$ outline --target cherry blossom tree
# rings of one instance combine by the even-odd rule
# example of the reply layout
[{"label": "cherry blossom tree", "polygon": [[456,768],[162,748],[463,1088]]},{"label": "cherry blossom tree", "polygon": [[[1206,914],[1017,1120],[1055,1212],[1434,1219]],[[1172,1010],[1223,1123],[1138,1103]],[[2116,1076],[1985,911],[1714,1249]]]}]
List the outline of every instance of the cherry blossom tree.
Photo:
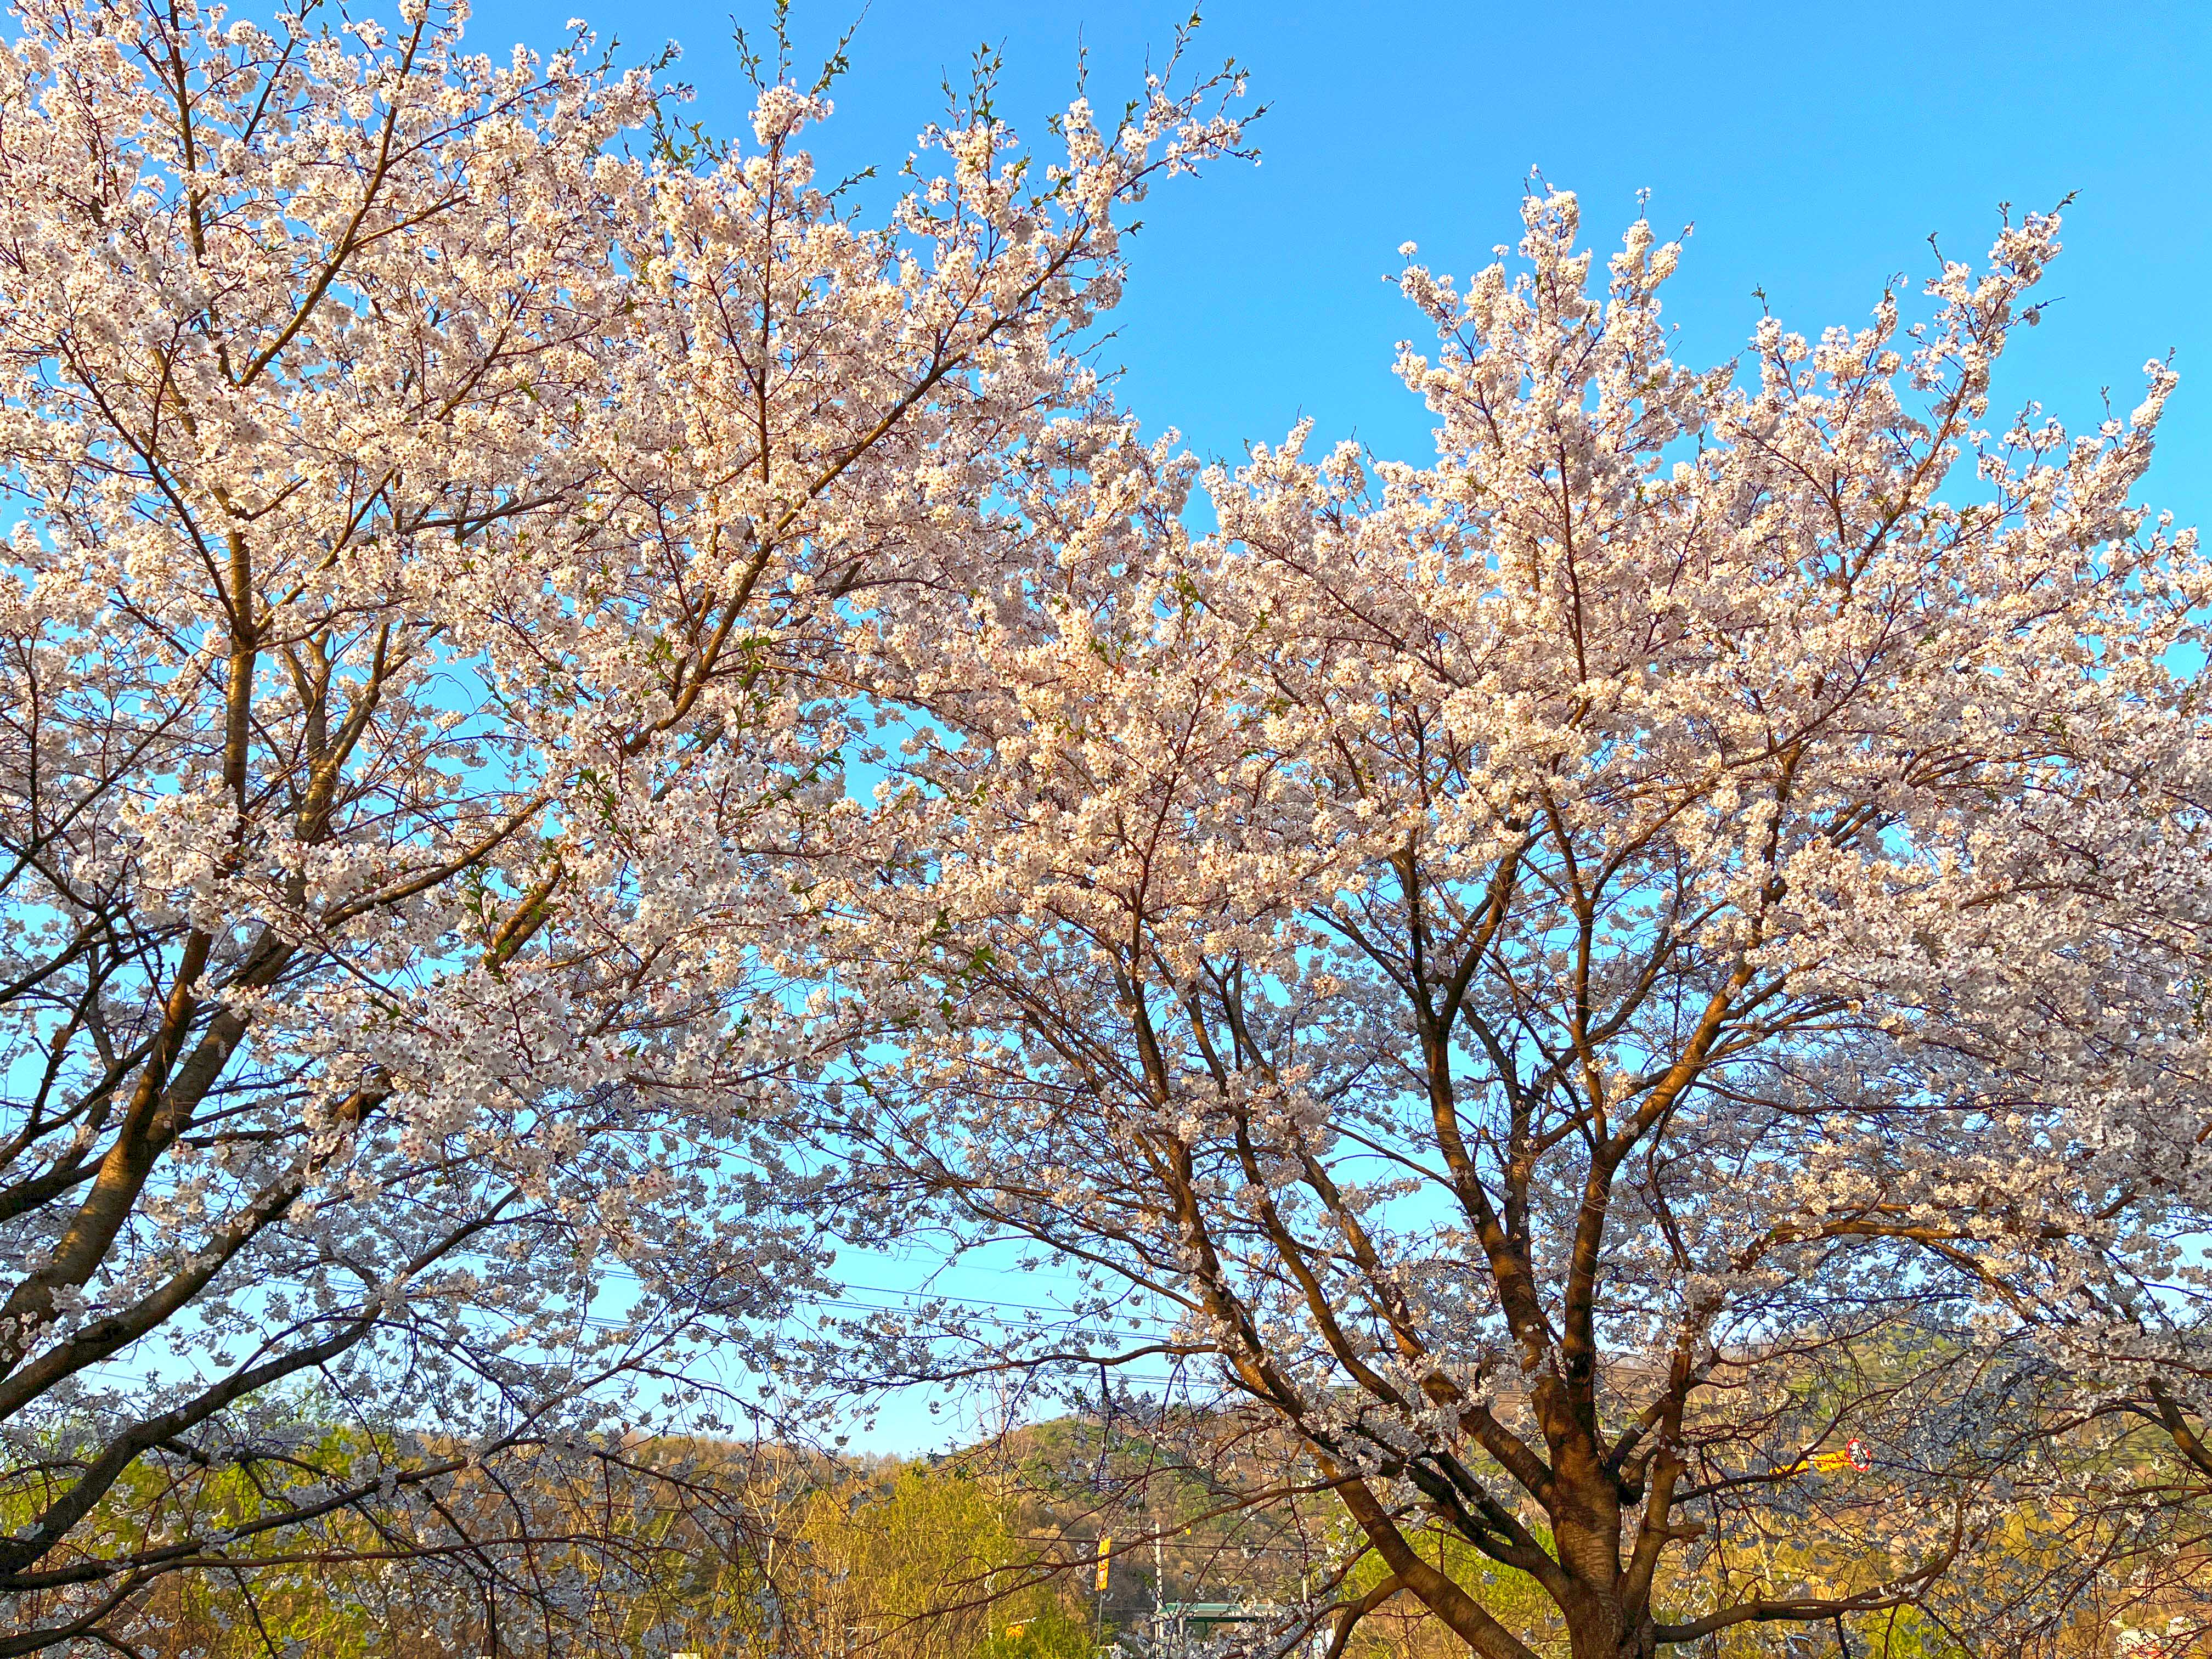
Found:
[{"label": "cherry blossom tree", "polygon": [[[1076,337],[1119,291],[1117,215],[1157,179],[1236,147],[1233,76],[1177,90],[1155,78],[1116,124],[1072,107],[1057,162],[1031,161],[981,97],[925,136],[907,192],[875,220],[815,180],[799,136],[830,107],[779,59],[763,64],[751,132],[726,145],[682,127],[657,72],[608,68],[582,29],[551,57],[469,55],[456,9],[407,0],[396,19],[242,21],[186,0],[21,0],[0,59],[0,472],[11,548],[0,583],[0,1412],[1,1654],[126,1633],[163,1575],[368,1549],[534,1592],[544,1643],[579,1628],[561,1585],[501,1565],[536,1525],[526,1495],[487,1475],[502,1453],[619,1459],[620,1436],[698,1398],[702,1342],[743,1343],[819,1281],[805,1172],[786,1164],[779,1120],[836,1018],[793,988],[814,877],[862,818],[844,780],[855,665],[965,615],[965,592],[1019,562],[1035,532],[1003,483],[1113,427]],[[193,1502],[194,1482],[227,1471],[244,1511]]]},{"label": "cherry blossom tree", "polygon": [[[924,690],[935,722],[887,792],[910,823],[904,863],[842,894],[848,984],[890,1030],[849,1059],[831,1139],[864,1151],[878,1192],[967,1248],[1024,1246],[1088,1285],[1066,1322],[987,1321],[963,1333],[875,1332],[886,1376],[953,1377],[988,1365],[1167,1370],[1219,1392],[1181,1420],[1228,1434],[1267,1421],[1297,1448],[1275,1487],[1332,1491],[1382,1577],[1336,1599],[1335,1642],[1391,1596],[1424,1606],[1484,1659],[1529,1659],[1536,1638],[1418,1535],[1438,1527],[1549,1598],[1577,1659],[1721,1649],[1771,1626],[2020,1646],[2033,1597],[1990,1592],[2007,1554],[2056,1583],[2088,1557],[2057,1533],[2097,1498],[2057,1318],[2159,1330],[2135,1373],[2200,1419],[2203,1376],[2172,1363],[2202,1296],[2207,1169],[2208,735],[2195,665],[2212,580],[2194,538],[2131,503],[2173,375],[2156,363],[2133,415],[2075,436],[2034,408],[1990,430],[1991,374],[2058,246],[2055,214],[2008,220],[1984,263],[1941,262],[1921,308],[1885,293],[1869,326],[1803,339],[1768,317],[1742,358],[1698,370],[1673,361],[1658,297],[1681,252],[1641,222],[1595,277],[1571,195],[1532,195],[1519,251],[1462,285],[1409,263],[1401,284],[1439,337],[1397,367],[1437,419],[1435,460],[1419,467],[1293,438],[1231,474],[1127,439],[1078,477],[1031,481],[1059,559],[979,599],[965,658],[945,653]],[[1217,529],[1184,527],[1200,483]]]}]

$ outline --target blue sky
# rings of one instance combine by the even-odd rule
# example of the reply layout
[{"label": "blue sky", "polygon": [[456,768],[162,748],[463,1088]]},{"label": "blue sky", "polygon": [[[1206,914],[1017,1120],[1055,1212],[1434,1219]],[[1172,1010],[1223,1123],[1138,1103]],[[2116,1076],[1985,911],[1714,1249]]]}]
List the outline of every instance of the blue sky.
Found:
[{"label": "blue sky", "polygon": [[[2035,333],[2015,335],[1992,416],[2033,395],[2071,424],[2094,425],[2103,386],[2123,410],[2137,400],[2143,361],[2171,352],[2184,377],[2144,499],[2197,523],[2212,512],[2212,4],[1323,4],[1316,0],[1223,0],[1207,8],[1199,57],[1236,56],[1271,112],[1254,131],[1265,158],[1155,193],[1108,356],[1127,368],[1124,395],[1151,431],[1173,423],[1205,454],[1233,456],[1311,415],[1324,439],[1355,433],[1387,454],[1426,457],[1430,418],[1389,374],[1394,341],[1423,331],[1413,310],[1382,281],[1407,239],[1436,269],[1467,272],[1517,234],[1516,202],[1530,167],[1581,196],[1590,237],[1609,245],[1648,188],[1656,227],[1696,227],[1668,304],[1689,361],[1717,360],[1741,346],[1758,314],[1757,287],[1796,331],[1863,322],[1889,276],[1924,277],[1931,231],[1955,257],[1985,249],[2002,201],[2043,208],[2076,191],[2049,292],[2063,297]],[[1002,111],[1033,136],[1071,92],[1079,40],[1089,46],[1097,101],[1115,104],[1185,14],[1164,0],[877,0],[862,18],[834,122],[816,134],[826,167],[898,162],[979,42],[1004,49]],[[675,38],[710,126],[741,131],[748,98],[728,42],[729,8],[663,0],[491,0],[475,12],[471,35],[493,51],[518,38],[547,44],[577,14],[641,52]],[[800,58],[810,69],[859,10],[860,0],[796,0]],[[738,20],[757,27],[768,7],[739,0]]]}]

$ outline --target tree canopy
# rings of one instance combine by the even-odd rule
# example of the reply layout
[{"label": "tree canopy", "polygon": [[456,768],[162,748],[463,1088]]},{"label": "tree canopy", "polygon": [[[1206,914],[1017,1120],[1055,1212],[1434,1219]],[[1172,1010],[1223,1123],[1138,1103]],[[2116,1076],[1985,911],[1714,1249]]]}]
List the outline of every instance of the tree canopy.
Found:
[{"label": "tree canopy", "polygon": [[[1436,421],[1434,453],[1410,461],[1295,432],[1219,465],[1140,430],[1100,356],[1134,208],[1156,182],[1245,154],[1239,72],[1190,73],[1188,40],[1113,118],[1080,95],[1026,149],[981,77],[876,195],[818,180],[806,146],[837,79],[759,52],[748,131],[687,125],[667,64],[621,68],[580,24],[551,54],[473,55],[452,6],[246,21],[183,0],[16,0],[0,69],[0,1655],[139,1640],[228,1584],[225,1617],[382,1606],[499,1652],[659,1651],[707,1605],[750,1642],[1059,1656],[1088,1645],[1061,1579],[1101,1552],[1251,1512],[1297,1552],[1241,1644],[1364,1644],[1362,1620],[1418,1613],[1485,1659],[1744,1652],[1771,1626],[1915,1651],[2057,1650],[2118,1584],[2157,1612],[2204,1561],[2212,1393],[2204,1243],[2212,1190],[2207,564],[2196,538],[2137,500],[2173,372],[2090,433],[1994,404],[1996,372],[2059,252],[2057,211],[2006,216],[1990,249],[1813,338],[1768,315],[1733,358],[1679,362],[1660,300],[1684,252],[1639,219],[1601,265],[1565,191],[1529,193],[1518,249],[1462,283],[1404,255],[1400,286],[1435,335],[1396,367]],[[1092,1510],[1021,1539],[1008,1493],[820,1458],[807,1391],[1006,1377],[1102,1391]],[[1073,1290],[1062,1318],[949,1308],[825,1316],[839,1249],[889,1240],[1029,1254]],[[823,1565],[787,1623],[774,1563]],[[776,1498],[731,1474],[750,1432]]]}]

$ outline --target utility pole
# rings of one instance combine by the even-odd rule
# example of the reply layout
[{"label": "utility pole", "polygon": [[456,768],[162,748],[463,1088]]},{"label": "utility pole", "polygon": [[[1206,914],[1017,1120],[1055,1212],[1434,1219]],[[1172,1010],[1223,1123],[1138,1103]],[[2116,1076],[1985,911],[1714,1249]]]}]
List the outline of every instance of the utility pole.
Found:
[{"label": "utility pole", "polygon": [[[1009,1443],[1014,1408],[1012,1385],[1005,1373],[998,1373],[994,1379],[998,1426],[994,1439],[995,1452],[994,1476],[994,1518],[996,1525],[1011,1530],[1007,1494]],[[994,1645],[1000,1629],[1000,1612],[996,1594],[997,1571],[994,1565],[988,1576],[987,1592],[987,1629]]]},{"label": "utility pole", "polygon": [[1154,1606],[1152,1622],[1153,1638],[1156,1654],[1164,1648],[1164,1579],[1163,1537],[1158,1516],[1155,1513],[1152,1517],[1154,1535],[1152,1540],[1155,1562]]}]

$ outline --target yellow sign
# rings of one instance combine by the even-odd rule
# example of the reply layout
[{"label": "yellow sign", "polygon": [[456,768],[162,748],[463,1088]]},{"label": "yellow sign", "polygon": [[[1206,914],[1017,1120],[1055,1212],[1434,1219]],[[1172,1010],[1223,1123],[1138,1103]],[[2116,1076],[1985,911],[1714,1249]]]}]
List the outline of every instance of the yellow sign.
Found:
[{"label": "yellow sign", "polygon": [[1871,1468],[1871,1457],[1861,1439],[1853,1438],[1843,1449],[1818,1453],[1791,1466],[1780,1473],[1793,1474],[1811,1471],[1823,1473],[1839,1473],[1846,1470],[1863,1473]]},{"label": "yellow sign", "polygon": [[1095,1589],[1099,1593],[1104,1593],[1109,1586],[1109,1558],[1113,1542],[1112,1536],[1107,1535],[1100,1539],[1095,1583]]}]

